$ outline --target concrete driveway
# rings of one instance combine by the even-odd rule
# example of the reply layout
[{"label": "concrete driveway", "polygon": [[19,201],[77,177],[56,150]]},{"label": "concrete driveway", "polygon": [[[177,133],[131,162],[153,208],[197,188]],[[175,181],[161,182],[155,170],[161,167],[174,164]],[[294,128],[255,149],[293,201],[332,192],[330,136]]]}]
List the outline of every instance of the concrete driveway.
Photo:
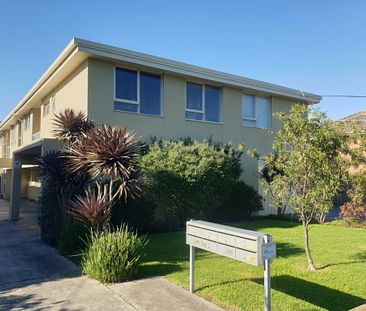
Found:
[{"label": "concrete driveway", "polygon": [[7,222],[7,212],[8,202],[0,200],[0,310],[21,310],[25,309],[40,310],[136,310],[120,297],[103,285],[82,275],[80,269],[71,262],[61,256],[51,247],[42,242],[39,238],[39,231],[36,222],[36,208],[34,203],[24,201],[22,205],[20,222],[13,223]]},{"label": "concrete driveway", "polygon": [[0,200],[0,310],[101,310],[105,311],[114,310],[178,311],[220,311],[220,308],[159,277],[112,285],[108,287],[98,282],[81,275],[80,269],[74,264],[58,254],[55,249],[42,242],[39,238],[39,231],[36,219],[36,204],[28,201],[23,201],[20,213],[20,221],[11,224],[7,219],[8,202]]}]

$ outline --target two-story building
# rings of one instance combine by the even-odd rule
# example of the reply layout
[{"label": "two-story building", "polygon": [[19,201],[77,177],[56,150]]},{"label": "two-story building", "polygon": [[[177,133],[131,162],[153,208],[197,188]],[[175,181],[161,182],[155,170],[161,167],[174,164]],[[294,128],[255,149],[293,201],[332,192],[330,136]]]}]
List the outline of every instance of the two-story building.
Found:
[{"label": "two-story building", "polygon": [[[79,39],[73,39],[44,74],[4,120],[0,124],[1,153],[0,158],[1,182],[1,192],[5,199],[11,199],[9,219],[16,220],[19,216],[19,198],[37,199],[41,185],[35,159],[48,150],[57,148],[58,144],[53,135],[53,114],[68,108],[84,111],[88,117],[96,121],[126,127],[138,133],[146,141],[152,136],[168,139],[177,139],[188,136],[200,140],[211,137],[215,141],[236,144],[243,142],[249,147],[257,148],[261,153],[271,152],[273,135],[268,134],[269,131],[277,131],[282,125],[271,115],[275,112],[289,112],[294,103],[313,104],[321,100],[320,96],[289,88],[195,66],[145,54]],[[258,189],[258,164],[255,159],[244,156],[242,161],[244,171],[242,179]]]}]

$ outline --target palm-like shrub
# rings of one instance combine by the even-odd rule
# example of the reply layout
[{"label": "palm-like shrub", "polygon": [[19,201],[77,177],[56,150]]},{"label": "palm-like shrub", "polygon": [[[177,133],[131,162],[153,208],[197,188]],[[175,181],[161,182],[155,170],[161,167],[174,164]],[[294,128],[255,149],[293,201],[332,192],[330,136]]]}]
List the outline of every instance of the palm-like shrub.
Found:
[{"label": "palm-like shrub", "polygon": [[59,139],[68,141],[73,142],[82,135],[86,135],[91,129],[95,128],[95,123],[87,118],[85,114],[81,112],[76,113],[73,109],[69,109],[69,108],[58,114],[55,114],[54,123],[55,127],[54,132],[55,136]]},{"label": "palm-like shrub", "polygon": [[76,196],[76,199],[70,202],[70,207],[69,212],[77,219],[90,224],[93,228],[97,230],[102,228],[107,225],[110,219],[111,215],[111,206],[108,201],[105,194],[89,187],[85,192],[84,196]]},{"label": "palm-like shrub", "polygon": [[38,159],[38,163],[40,170],[40,176],[42,180],[42,194],[40,202],[40,206],[38,215],[41,229],[41,236],[48,244],[55,244],[61,233],[62,229],[68,221],[66,210],[68,209],[69,201],[76,195],[81,193],[86,185],[89,181],[89,174],[83,171],[71,172],[66,169],[64,158],[63,159],[64,153],[60,151],[49,151],[43,155]]},{"label": "palm-like shrub", "polygon": [[103,126],[93,128],[87,135],[80,137],[71,145],[67,149],[67,157],[68,169],[73,172],[84,170],[88,172],[97,183],[99,188],[108,188],[108,199],[111,203],[117,197],[123,197],[126,201],[128,195],[133,195],[140,190],[138,183],[139,182],[140,172],[137,163],[139,156],[139,150],[140,146],[135,135],[124,128],[115,127],[110,125],[101,125]]},{"label": "palm-like shrub", "polygon": [[90,277],[107,283],[119,282],[127,280],[136,273],[143,249],[147,242],[146,237],[140,237],[134,232],[129,231],[128,227],[124,225],[122,227],[118,228],[114,231],[108,226],[102,231],[93,231],[90,237],[87,241],[87,247],[81,263],[83,271],[86,274]]}]

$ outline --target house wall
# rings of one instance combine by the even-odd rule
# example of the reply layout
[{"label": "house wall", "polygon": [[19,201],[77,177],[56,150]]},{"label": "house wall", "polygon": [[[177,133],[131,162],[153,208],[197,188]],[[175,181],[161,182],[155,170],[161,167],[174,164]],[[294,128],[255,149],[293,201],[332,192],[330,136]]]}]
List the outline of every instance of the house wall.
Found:
[{"label": "house wall", "polygon": [[[84,62],[58,86],[43,99],[40,115],[40,129],[42,138],[54,138],[53,129],[54,131],[53,121],[54,117],[53,113],[58,113],[65,110],[67,108],[71,108],[77,111],[87,112],[88,76],[88,69],[87,62]],[[54,110],[50,114],[45,116],[44,113],[43,106],[49,101]]]},{"label": "house wall", "polygon": [[[230,142],[234,144],[245,143],[246,147],[257,148],[261,154],[270,152],[272,147],[272,138],[266,130],[241,126],[242,93],[250,93],[243,90],[226,86],[222,87],[222,124],[185,120],[185,94],[187,81],[205,83],[205,80],[194,80],[179,76],[163,74],[163,116],[153,116],[134,113],[122,112],[113,110],[114,92],[114,64],[98,60],[90,59],[88,65],[89,86],[88,91],[88,114],[93,120],[126,127],[137,132],[145,141],[154,136],[169,139],[176,139],[187,136],[197,139],[212,138],[216,141],[223,142]],[[243,177],[244,181],[258,189],[258,180],[257,176],[258,166],[257,160],[244,155],[242,161],[244,170]],[[294,102],[283,98],[272,97],[272,112],[289,112]],[[281,125],[278,120],[272,118],[272,129],[279,130]],[[161,72],[145,69],[148,72],[161,74]],[[139,69],[134,67],[129,64],[128,68]],[[118,66],[124,67],[123,63]],[[216,84],[206,82],[211,85]]]}]

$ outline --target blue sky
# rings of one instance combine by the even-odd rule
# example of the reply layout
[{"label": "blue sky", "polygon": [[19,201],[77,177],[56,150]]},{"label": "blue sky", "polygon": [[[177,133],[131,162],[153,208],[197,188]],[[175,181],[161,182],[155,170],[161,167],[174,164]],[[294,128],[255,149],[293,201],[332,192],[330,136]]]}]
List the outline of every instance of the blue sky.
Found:
[{"label": "blue sky", "polygon": [[[252,1],[216,0],[200,1],[193,0],[177,1],[111,1],[73,0],[54,1],[0,0],[0,120],[4,118],[33,85],[73,37],[79,37],[227,72],[320,94],[357,94],[366,95],[366,1],[361,0],[343,1],[309,1]],[[366,99],[325,98],[319,106],[332,118],[336,119],[366,109]]]}]

